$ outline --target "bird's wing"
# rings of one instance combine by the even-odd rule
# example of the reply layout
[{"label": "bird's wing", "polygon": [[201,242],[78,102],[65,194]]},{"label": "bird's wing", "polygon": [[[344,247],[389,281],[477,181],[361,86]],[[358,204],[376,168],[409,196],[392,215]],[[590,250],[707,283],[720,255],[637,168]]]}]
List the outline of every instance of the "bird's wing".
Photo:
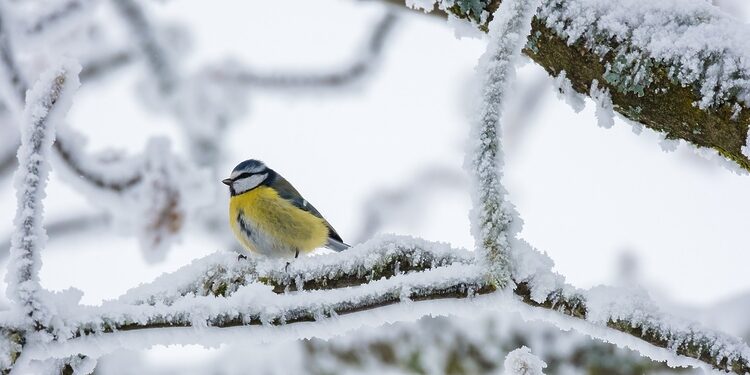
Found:
[{"label": "bird's wing", "polygon": [[275,177],[269,184],[272,188],[276,190],[280,196],[299,208],[306,211],[323,220],[329,231],[329,237],[344,245],[344,242],[336,231],[312,204],[306,201],[294,187],[285,179],[279,175],[277,173]]}]

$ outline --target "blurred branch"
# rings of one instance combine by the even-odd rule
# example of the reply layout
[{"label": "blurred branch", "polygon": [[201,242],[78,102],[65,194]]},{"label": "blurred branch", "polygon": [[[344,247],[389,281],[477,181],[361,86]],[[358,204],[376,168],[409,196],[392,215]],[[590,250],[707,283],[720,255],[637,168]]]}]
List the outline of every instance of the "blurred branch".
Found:
[{"label": "blurred branch", "polygon": [[241,84],[253,88],[278,89],[293,89],[327,87],[337,87],[349,84],[365,75],[373,69],[381,59],[384,43],[393,30],[398,18],[396,12],[388,11],[374,26],[364,45],[363,54],[345,68],[329,73],[295,73],[291,72],[279,73],[259,73],[248,67],[232,67],[220,70],[215,70],[212,75],[217,80],[232,84]]},{"label": "blurred branch", "polygon": [[81,74],[81,82],[89,82],[97,79],[117,69],[125,66],[135,60],[135,57],[132,51],[128,49],[122,49],[124,50],[114,51],[108,54],[96,57],[82,63],[83,67]]},{"label": "blurred branch", "polygon": [[173,63],[158,39],[154,27],[143,10],[141,5],[135,0],[114,0],[110,2],[120,14],[131,32],[135,38],[152,76],[156,80],[160,93],[165,94],[170,93],[176,87],[177,75],[174,63]]},{"label": "blurred branch", "polygon": [[[606,374],[631,375],[681,373],[685,369],[671,369],[663,363],[646,359],[627,349],[619,349],[613,344],[594,341],[573,331],[561,331],[552,326],[535,322],[526,322],[509,314],[496,315],[487,313],[480,318],[468,319],[460,317],[425,317],[414,323],[390,325],[388,331],[378,330],[359,332],[352,336],[324,340],[313,338],[304,342],[304,368],[315,374],[341,374],[362,372],[374,365],[378,368],[394,369],[408,373],[426,374],[436,372],[446,374],[492,374],[501,373],[504,355],[516,348],[526,346],[533,348],[548,365],[546,374]],[[217,360],[226,360],[223,355]]]},{"label": "blurred branch", "polygon": [[[360,232],[352,243],[359,243],[371,238],[382,228],[388,214],[422,198],[426,192],[430,192],[442,187],[451,188],[464,188],[466,184],[466,178],[463,172],[446,168],[433,167],[416,173],[415,177],[395,189],[384,189],[376,191],[365,200],[363,211],[363,224]],[[411,210],[416,215],[425,214],[422,209]],[[398,218],[403,220],[405,215],[399,213]]]},{"label": "blurred branch", "polygon": [[16,60],[16,56],[14,52],[11,40],[11,35],[8,29],[6,13],[0,10],[0,62],[5,80],[4,84],[8,86],[8,90],[12,95],[7,100],[13,101],[11,107],[18,108],[22,107],[28,86],[28,84],[25,79]]},{"label": "blurred branch", "polygon": [[[49,238],[59,239],[62,237],[84,232],[105,226],[109,224],[109,218],[104,215],[83,214],[78,216],[67,217],[54,221],[47,221],[45,225],[46,231]],[[9,254],[5,250],[10,248],[10,236],[0,243],[0,262],[1,264]]]},{"label": "blurred branch", "polygon": [[[67,147],[65,142],[58,139],[54,146],[57,153],[66,166],[71,169],[74,175],[83,179],[89,184],[99,188],[116,192],[122,192],[135,186],[141,181],[142,177],[140,172],[121,174],[116,174],[109,173],[108,178],[105,171],[109,169],[107,164],[113,164],[121,160],[115,160],[108,162],[98,162],[88,155],[82,154],[75,143],[71,147]],[[97,171],[94,171],[93,166],[96,166]],[[117,168],[110,168],[116,171]]]},{"label": "blurred branch", "polygon": [[77,17],[86,10],[90,9],[97,0],[68,0],[60,4],[55,4],[56,7],[39,16],[25,28],[26,34],[31,35],[43,34],[49,30],[55,28],[62,23],[68,22]]}]

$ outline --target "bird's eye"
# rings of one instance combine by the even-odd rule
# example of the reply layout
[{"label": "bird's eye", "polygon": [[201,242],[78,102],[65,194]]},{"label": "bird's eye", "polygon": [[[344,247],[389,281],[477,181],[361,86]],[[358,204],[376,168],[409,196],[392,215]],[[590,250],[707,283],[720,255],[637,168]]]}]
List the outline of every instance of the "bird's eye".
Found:
[{"label": "bird's eye", "polygon": [[252,173],[251,173],[246,172],[242,173],[235,178],[235,180],[238,180],[246,178],[252,176]]}]

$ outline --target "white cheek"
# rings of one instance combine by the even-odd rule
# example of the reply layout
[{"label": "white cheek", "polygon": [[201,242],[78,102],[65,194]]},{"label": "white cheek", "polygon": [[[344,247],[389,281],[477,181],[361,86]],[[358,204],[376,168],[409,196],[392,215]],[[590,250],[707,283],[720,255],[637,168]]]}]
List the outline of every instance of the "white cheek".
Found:
[{"label": "white cheek", "polygon": [[253,175],[249,177],[238,180],[233,182],[233,188],[236,194],[242,193],[252,189],[256,187],[263,182],[266,178],[268,174],[262,174],[260,175]]}]

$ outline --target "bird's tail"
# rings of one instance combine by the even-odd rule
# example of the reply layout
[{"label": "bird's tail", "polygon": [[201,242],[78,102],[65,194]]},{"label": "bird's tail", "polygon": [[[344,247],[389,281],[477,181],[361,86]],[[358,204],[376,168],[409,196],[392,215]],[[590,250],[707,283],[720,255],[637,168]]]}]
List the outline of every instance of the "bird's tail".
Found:
[{"label": "bird's tail", "polygon": [[335,251],[338,252],[348,249],[350,246],[342,242],[332,238],[328,238],[328,241],[325,247]]}]

